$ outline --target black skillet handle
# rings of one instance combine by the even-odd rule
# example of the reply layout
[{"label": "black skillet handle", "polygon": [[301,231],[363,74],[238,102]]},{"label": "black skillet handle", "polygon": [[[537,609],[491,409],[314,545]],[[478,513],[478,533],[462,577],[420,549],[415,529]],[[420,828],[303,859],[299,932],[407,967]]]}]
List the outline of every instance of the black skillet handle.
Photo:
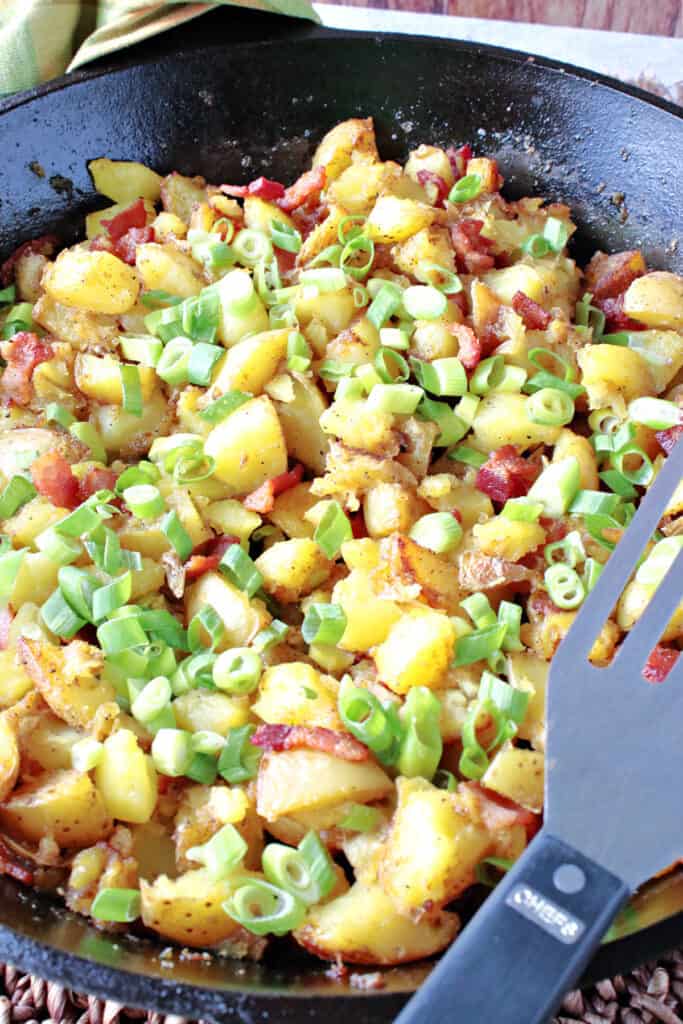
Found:
[{"label": "black skillet handle", "polygon": [[563,842],[542,830],[519,861],[498,885],[419,990],[396,1019],[395,1024],[539,1024],[545,1024],[565,994],[577,980],[631,891],[622,881]]}]

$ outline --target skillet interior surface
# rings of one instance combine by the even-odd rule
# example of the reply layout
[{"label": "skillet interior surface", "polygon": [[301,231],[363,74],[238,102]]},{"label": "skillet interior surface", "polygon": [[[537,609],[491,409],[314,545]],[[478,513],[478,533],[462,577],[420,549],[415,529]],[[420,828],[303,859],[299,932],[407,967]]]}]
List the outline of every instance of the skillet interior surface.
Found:
[{"label": "skillet interior surface", "polygon": [[[609,250],[642,247],[651,266],[683,271],[683,253],[677,243],[682,194],[683,120],[672,106],[588,73],[496,48],[429,39],[330,32],[305,23],[222,10],[159,38],[156,58],[140,61],[139,49],[117,57],[118,68],[91,70],[0,104],[0,138],[7,158],[0,165],[0,259],[25,240],[53,230],[67,243],[82,235],[84,214],[108,203],[94,193],[85,162],[97,156],[140,160],[163,172],[203,173],[210,181],[242,182],[260,174],[290,181],[304,169],[320,136],[337,121],[352,116],[374,116],[382,157],[402,159],[420,142],[459,144],[469,140],[482,155],[497,155],[506,178],[507,197],[538,194],[568,202],[580,227],[573,255],[583,261],[598,247]],[[351,1008],[358,1024],[392,1020],[407,993],[424,977],[427,966],[397,968],[386,973],[384,990],[369,997],[325,977],[325,966],[277,949],[261,966],[178,957],[165,962],[159,944],[127,937],[107,938],[45,897],[28,894],[6,878],[0,881],[0,948],[3,957],[27,970],[130,1004],[150,1006],[185,1016],[244,1021],[343,1021]],[[677,943],[683,934],[683,915],[604,947],[589,970],[591,979],[620,971]]]}]

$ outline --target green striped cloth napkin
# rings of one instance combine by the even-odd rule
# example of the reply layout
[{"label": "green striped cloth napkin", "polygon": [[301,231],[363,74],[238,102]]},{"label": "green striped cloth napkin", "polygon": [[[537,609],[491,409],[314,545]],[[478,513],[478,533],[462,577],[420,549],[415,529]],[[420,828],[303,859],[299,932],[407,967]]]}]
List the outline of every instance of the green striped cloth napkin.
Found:
[{"label": "green striped cloth napkin", "polygon": [[0,0],[0,96],[28,88],[101,57],[167,30],[201,15],[219,2],[318,21],[317,16],[308,0],[216,0],[212,3],[193,3],[180,0],[152,3],[144,0],[18,0]]}]

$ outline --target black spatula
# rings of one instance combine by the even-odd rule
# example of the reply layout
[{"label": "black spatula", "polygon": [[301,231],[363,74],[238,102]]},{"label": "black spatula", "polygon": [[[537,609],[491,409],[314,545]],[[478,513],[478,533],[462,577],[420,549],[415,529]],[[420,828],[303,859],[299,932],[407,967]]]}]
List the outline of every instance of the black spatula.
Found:
[{"label": "black spatula", "polygon": [[652,685],[641,677],[646,660],[683,597],[683,549],[609,668],[595,668],[586,660],[599,631],[616,604],[683,473],[683,441],[674,448],[552,662],[548,692],[548,727],[545,824],[521,858],[504,878],[396,1020],[398,1024],[541,1024],[549,1019],[565,993],[576,982],[620,908],[636,887],[683,855],[683,807],[672,798],[683,774],[683,655],[662,684]]}]

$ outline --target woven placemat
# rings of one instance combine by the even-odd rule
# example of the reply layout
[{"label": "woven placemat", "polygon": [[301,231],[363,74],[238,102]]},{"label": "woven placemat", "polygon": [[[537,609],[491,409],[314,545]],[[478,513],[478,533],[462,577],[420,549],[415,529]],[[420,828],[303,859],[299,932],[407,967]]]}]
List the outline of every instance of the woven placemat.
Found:
[{"label": "woven placemat", "polygon": [[[565,999],[560,1014],[552,1024],[683,1024],[683,950],[677,950],[658,961],[645,964],[628,974],[603,981],[588,990],[571,992]],[[22,973],[10,965],[0,964],[0,1024],[134,1024],[191,1024],[186,1018],[126,1007],[118,1003],[71,991],[56,983]],[[278,1024],[274,1014],[273,1024]]]}]

